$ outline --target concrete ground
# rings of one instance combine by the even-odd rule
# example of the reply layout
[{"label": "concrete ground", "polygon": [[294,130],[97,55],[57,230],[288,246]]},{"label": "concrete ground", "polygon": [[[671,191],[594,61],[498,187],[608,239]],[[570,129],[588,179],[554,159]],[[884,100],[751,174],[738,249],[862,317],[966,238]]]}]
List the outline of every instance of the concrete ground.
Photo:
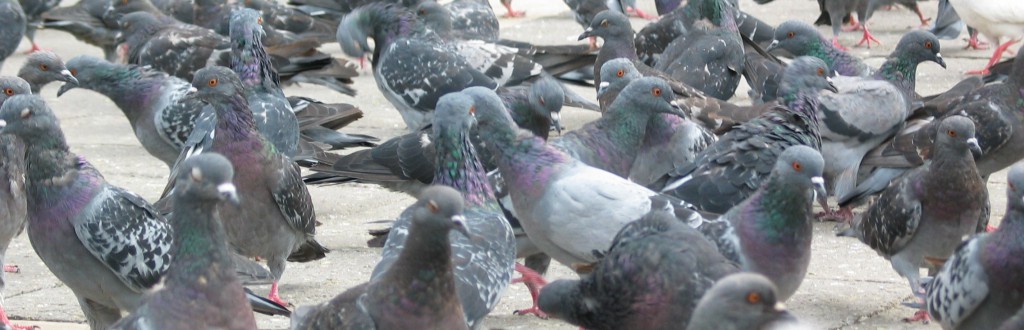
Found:
[{"label": "concrete ground", "polygon": [[[799,292],[786,303],[795,314],[823,329],[938,329],[937,325],[906,324],[899,321],[914,311],[900,305],[911,298],[907,282],[891,269],[887,262],[855,239],[834,237],[834,223],[820,223],[815,225],[813,255],[809,273]],[[281,285],[282,297],[296,305],[317,304],[367,279],[381,251],[366,247],[367,229],[382,227],[372,221],[395,218],[413,199],[365,183],[348,185],[311,188],[320,222],[317,239],[333,251],[323,261],[290,264]],[[89,159],[112,182],[155,201],[168,178],[165,166],[142,150],[122,114],[106,97],[79,88],[57,99],[55,83],[41,92],[60,118],[73,151]],[[4,303],[9,316],[21,324],[34,324],[46,329],[84,329],[84,317],[70,291],[52,275],[34,253],[25,234],[18,237],[9,248],[6,262],[19,264],[22,273],[8,274]],[[501,20],[503,37],[543,44],[573,44],[582,29],[559,0],[516,0],[513,6],[528,13],[526,18]],[[345,131],[369,134],[385,139],[402,134],[405,126],[396,111],[382,96],[368,73],[356,79],[357,97],[348,97],[318,86],[286,87],[285,94],[309,96],[328,102],[356,103],[367,115]],[[943,52],[949,66],[946,70],[931,62],[920,65],[917,91],[923,95],[941,92],[963,78],[964,70],[981,68],[990,51],[963,50],[963,40],[943,41]],[[877,67],[903,34],[919,25],[917,17],[906,9],[877,12],[870,27],[883,44],[870,49],[852,48],[852,52]],[[512,285],[486,323],[487,328],[516,329],[574,329],[561,321],[511,315],[512,310],[529,306],[530,296],[522,285]],[[774,25],[789,19],[811,22],[819,15],[815,2],[806,0],[780,0],[765,6],[742,0],[742,9]],[[60,31],[39,30],[38,43],[68,59],[79,54],[101,55],[99,49],[83,43]],[[1005,174],[994,175],[989,183],[994,222],[1001,218],[1005,207]],[[598,117],[598,113],[577,109],[564,109],[563,122],[571,129]],[[0,70],[0,74],[13,75],[25,60],[26,41]],[[257,317],[261,328],[280,329],[289,327],[287,317]],[[563,266],[552,266],[548,279],[575,277]],[[860,32],[842,33],[842,42],[848,46],[859,40]],[[934,17],[936,1],[922,2],[927,17]],[[733,102],[746,103],[746,86],[742,86]],[[322,49],[343,57],[337,44],[327,44]],[[653,1],[643,0],[640,7],[653,13]],[[575,88],[583,95],[593,97],[592,88]],[[500,16],[505,11],[496,0],[491,0]],[[634,26],[638,31],[646,22],[634,18]],[[255,288],[265,294],[269,287]]]}]

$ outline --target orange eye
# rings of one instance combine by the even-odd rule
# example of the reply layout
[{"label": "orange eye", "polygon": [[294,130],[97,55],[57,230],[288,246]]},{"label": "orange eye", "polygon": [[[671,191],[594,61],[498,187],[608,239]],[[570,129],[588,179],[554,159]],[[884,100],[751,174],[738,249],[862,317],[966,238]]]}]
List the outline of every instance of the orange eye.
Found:
[{"label": "orange eye", "polygon": [[787,33],[787,37],[790,38],[794,38],[796,33],[791,31]]},{"label": "orange eye", "polygon": [[924,47],[930,49],[932,48],[933,44],[931,41],[927,41],[926,43],[925,41]]},{"label": "orange eye", "polygon": [[471,106],[469,109],[469,113],[471,114],[475,114],[475,106]]},{"label": "orange eye", "polygon": [[218,84],[218,80],[216,79],[211,79],[208,83],[210,87],[216,87]]},{"label": "orange eye", "polygon": [[263,23],[263,19],[262,17],[258,17],[257,22],[258,24],[262,25]]},{"label": "orange eye", "polygon": [[624,75],[624,70],[621,69],[617,71],[616,76],[619,77],[623,77]]},{"label": "orange eye", "polygon": [[42,71],[48,71],[48,66],[45,64],[40,64],[39,67]]},{"label": "orange eye", "polygon": [[792,168],[796,171],[798,172],[802,171],[802,164],[798,162],[793,162],[792,164]]},{"label": "orange eye", "polygon": [[746,300],[751,304],[756,304],[760,303],[762,299],[761,295],[757,292],[751,292],[747,294]]},{"label": "orange eye", "polygon": [[951,130],[947,132],[947,135],[951,137],[957,137],[957,133],[958,132]]},{"label": "orange eye", "polygon": [[602,20],[601,24],[599,24],[603,27],[608,27],[609,25],[609,24],[608,20]]},{"label": "orange eye", "polygon": [[72,76],[77,76],[77,69],[71,69],[70,72]]},{"label": "orange eye", "polygon": [[817,74],[820,76],[825,76],[825,72],[824,68],[818,68],[817,70]]},{"label": "orange eye", "polygon": [[5,90],[4,88],[4,93],[9,96],[14,95],[14,90],[11,88],[6,88]]},{"label": "orange eye", "polygon": [[662,95],[662,91],[660,88],[656,87],[654,88],[653,88],[651,92],[653,96],[659,97]]}]

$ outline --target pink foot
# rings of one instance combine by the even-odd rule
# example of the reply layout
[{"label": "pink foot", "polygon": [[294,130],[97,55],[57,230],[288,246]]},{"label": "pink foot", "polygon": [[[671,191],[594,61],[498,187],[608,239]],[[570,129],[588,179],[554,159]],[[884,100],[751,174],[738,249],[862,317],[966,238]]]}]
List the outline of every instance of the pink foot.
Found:
[{"label": "pink foot", "polygon": [[279,296],[278,288],[278,284],[275,280],[272,285],[271,290],[267,298],[268,299],[283,306],[291,307],[290,303],[289,303],[285,301]]},{"label": "pink foot", "polygon": [[857,31],[855,30],[860,30],[862,27],[858,20],[855,16],[851,15],[850,24],[849,26],[845,27],[842,28],[842,31],[846,32]]},{"label": "pink foot", "polygon": [[657,16],[651,15],[637,8],[629,7],[631,8],[626,8],[626,11],[628,15],[634,15],[643,19],[652,20],[658,19],[657,18]]},{"label": "pink foot", "polygon": [[2,307],[0,307],[0,321],[9,328],[17,330],[24,330],[39,329],[39,326],[24,326],[16,325],[12,324],[8,317],[7,317],[6,313]]},{"label": "pink foot", "polygon": [[501,17],[506,18],[512,18],[525,17],[525,11],[516,11],[512,9],[511,5],[511,1],[502,1],[503,6],[507,9],[507,13]]},{"label": "pink foot", "polygon": [[841,44],[840,43],[837,36],[834,36],[832,40],[833,46],[841,50],[846,51],[849,49]]},{"label": "pink foot", "polygon": [[965,40],[969,43],[964,49],[970,49],[981,50],[988,49],[989,47],[988,43],[979,39],[977,33],[975,33],[970,36],[970,38]]},{"label": "pink foot", "polygon": [[868,28],[867,29],[866,24],[864,25],[863,26],[863,36],[861,40],[857,45],[858,47],[866,43],[867,48],[871,49],[871,43],[872,41],[876,43],[877,45],[881,45],[880,41],[875,38],[870,32]]},{"label": "pink foot", "polygon": [[913,316],[903,319],[904,322],[910,323],[917,322],[921,322],[922,324],[926,324],[930,323],[930,316],[927,311],[923,310],[918,310]]},{"label": "pink foot", "polygon": [[515,270],[523,276],[512,280],[512,283],[524,283],[528,288],[532,298],[533,304],[531,308],[523,309],[514,311],[514,314],[521,315],[532,314],[543,319],[547,319],[549,317],[538,307],[538,298],[540,290],[543,286],[547,284],[546,280],[539,274],[535,271],[516,262],[515,266]]},{"label": "pink foot", "polygon": [[852,209],[843,207],[836,210],[829,210],[825,211],[815,214],[815,218],[821,221],[833,221],[845,223],[849,223],[853,218],[853,213]]},{"label": "pink foot", "polygon": [[31,43],[31,48],[23,54],[31,54],[39,51],[43,51],[44,50],[49,51],[48,49],[44,49],[40,47],[34,42]]},{"label": "pink foot", "polygon": [[1021,40],[1010,40],[996,48],[992,56],[989,61],[986,65],[983,70],[974,70],[966,72],[966,74],[980,74],[985,75],[990,73],[989,68],[990,68],[1001,59],[1003,53],[1012,45]]},{"label": "pink foot", "polygon": [[526,315],[531,314],[536,316],[542,319],[547,319],[549,318],[538,306],[534,305],[533,307],[525,309],[515,310],[513,313],[516,315]]},{"label": "pink foot", "polygon": [[593,37],[589,37],[589,42],[590,50],[593,51],[598,50],[599,48],[597,45],[596,37],[592,36]]},{"label": "pink foot", "polygon": [[13,273],[20,273],[20,267],[14,264],[6,264],[4,265],[3,266],[3,270],[4,272]]},{"label": "pink foot", "polygon": [[987,225],[985,231],[986,232],[990,233],[995,231],[999,228],[991,225]]}]

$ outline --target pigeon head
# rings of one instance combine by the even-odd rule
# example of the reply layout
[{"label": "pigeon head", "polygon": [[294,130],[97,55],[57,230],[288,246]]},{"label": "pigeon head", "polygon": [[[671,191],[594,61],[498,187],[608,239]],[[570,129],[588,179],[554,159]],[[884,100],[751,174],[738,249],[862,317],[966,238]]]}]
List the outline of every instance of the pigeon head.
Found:
[{"label": "pigeon head", "polygon": [[247,8],[242,8],[232,11],[230,19],[230,32],[232,40],[239,40],[236,38],[242,38],[259,40],[266,34],[262,26],[263,19],[259,12],[255,10]]},{"label": "pigeon head", "polygon": [[1019,162],[1012,166],[1007,176],[1008,185],[1007,190],[1007,199],[1009,208],[1018,210],[1018,212],[1024,212],[1024,162]]},{"label": "pigeon head", "polygon": [[982,151],[976,137],[975,126],[973,121],[966,117],[957,115],[944,119],[937,129],[935,140],[937,145],[946,146],[944,147],[958,152],[969,150],[976,158],[982,156]]},{"label": "pigeon head", "polygon": [[77,78],[75,83],[68,82],[61,86],[57,93],[58,97],[72,89],[81,86],[91,86],[96,87],[119,84],[120,76],[117,69],[119,65],[112,63],[100,58],[86,55],[81,55],[73,58],[68,61],[67,66],[68,72]]},{"label": "pigeon head", "polygon": [[552,126],[553,124],[560,135],[561,133],[560,116],[560,112],[563,106],[565,96],[562,88],[559,83],[547,78],[543,78],[538,80],[532,85],[528,96],[528,100],[532,110],[539,116],[546,116],[550,118]]},{"label": "pigeon head", "polygon": [[143,35],[156,31],[161,24],[157,17],[150,13],[142,11],[137,11],[122,15],[118,21],[125,35],[135,35],[139,33]]},{"label": "pigeon head", "polygon": [[188,198],[214,202],[225,201],[230,202],[235,205],[239,205],[239,199],[237,191],[233,183],[234,175],[233,167],[229,160],[220,154],[209,152],[193,156],[185,160],[184,165],[178,173],[175,189],[176,198]]},{"label": "pigeon head", "polygon": [[0,134],[15,135],[28,142],[35,141],[41,138],[55,135],[54,132],[60,130],[58,120],[42,98],[35,95],[16,95],[6,100],[0,108]]},{"label": "pigeon head", "polygon": [[734,326],[733,329],[767,329],[766,325],[778,322],[795,321],[794,317],[786,311],[784,306],[776,298],[776,287],[767,277],[753,273],[737,273],[721,279],[701,298],[693,314],[689,329],[717,329],[725,319]]},{"label": "pigeon head", "polygon": [[632,39],[634,32],[630,22],[626,16],[619,12],[611,10],[606,10],[597,14],[591,22],[590,26],[586,28],[584,32],[577,39],[582,40],[592,36],[605,38],[614,37],[627,37]]},{"label": "pigeon head", "polygon": [[216,99],[227,99],[237,95],[243,94],[244,90],[241,82],[237,74],[232,70],[228,68],[219,66],[214,66],[201,69],[195,73],[192,84],[195,96],[201,100],[208,101]]},{"label": "pigeon head", "polygon": [[9,76],[0,76],[0,105],[2,105],[7,99],[17,95],[31,94],[30,86],[28,82],[21,78]]},{"label": "pigeon head", "polygon": [[782,178],[788,182],[806,187],[814,187],[818,193],[824,192],[824,181],[822,177],[824,166],[824,161],[820,153],[811,147],[800,145],[788,147],[778,158],[774,167],[773,174]]},{"label": "pigeon head", "polygon": [[616,58],[605,63],[601,69],[601,75],[602,79],[597,93],[598,99],[604,94],[610,92],[618,92],[625,88],[631,82],[642,77],[630,60],[623,58]]},{"label": "pigeon head", "polygon": [[916,30],[908,33],[902,37],[893,52],[891,56],[900,56],[905,60],[909,61],[916,65],[917,64],[926,61],[931,61],[935,62],[946,69],[946,64],[940,53],[940,44],[938,39],[932,33],[922,30]]},{"label": "pigeon head", "polygon": [[416,13],[418,20],[429,29],[436,33],[444,35],[450,33],[452,29],[452,24],[451,15],[448,9],[445,8],[436,2],[430,1],[423,1],[416,8]]},{"label": "pigeon head", "polygon": [[40,89],[46,84],[53,81],[61,81],[72,84],[78,84],[77,80],[67,68],[61,58],[53,52],[44,51],[40,51],[31,54],[19,71],[18,76],[30,82],[34,89],[34,93],[38,93],[38,89]]},{"label": "pigeon head", "polygon": [[579,286],[579,280],[568,280],[564,279],[555,281],[543,286],[537,299],[538,307],[549,316],[558,319],[563,320],[571,324],[580,324],[578,315],[583,315],[598,312],[594,310],[580,311],[580,309],[592,308],[598,304],[583,304]]},{"label": "pigeon head", "polygon": [[512,118],[495,92],[485,87],[471,87],[463,90],[463,93],[472,98],[475,106],[475,115],[477,123],[481,132],[491,132],[492,129],[507,130],[507,127],[514,127],[515,125]]},{"label": "pigeon head", "polygon": [[[355,9],[343,17],[337,30],[336,37],[345,54],[354,57],[361,57],[370,52],[374,52],[373,60],[379,58],[379,51],[384,48],[395,39],[401,36],[410,34],[415,28],[416,20],[414,15],[404,7],[394,3],[375,2]],[[377,48],[370,48],[366,38],[373,38]]]},{"label": "pigeon head", "polygon": [[460,193],[451,187],[439,185],[434,185],[423,190],[415,208],[412,219],[412,225],[429,233],[447,237],[447,233],[454,230],[470,238],[469,230],[466,226],[463,213],[464,201]]},{"label": "pigeon head", "polygon": [[726,17],[734,17],[736,9],[735,8],[731,1],[721,0],[693,0],[686,5],[691,7],[691,12],[698,16],[695,18],[707,19],[716,25],[720,25]]},{"label": "pigeon head", "polygon": [[821,90],[828,90],[834,93],[838,92],[837,88],[833,83],[831,78],[834,77],[834,73],[824,61],[819,58],[807,56],[801,56],[794,60],[784,71],[780,91],[781,95],[795,94],[799,91],[811,90],[815,94]]},{"label": "pigeon head", "polygon": [[434,129],[435,139],[440,138],[435,136],[449,127],[455,127],[454,131],[465,132],[473,125],[475,112],[475,106],[472,98],[462,93],[448,93],[439,99],[435,109],[434,118]]},{"label": "pigeon head", "polygon": [[609,112],[627,111],[632,112],[642,111],[649,113],[663,113],[674,114],[684,118],[689,116],[673,103],[674,95],[670,85],[665,80],[655,77],[644,77],[630,82],[615,100],[609,110]]},{"label": "pigeon head", "polygon": [[809,55],[815,46],[820,45],[830,45],[832,44],[824,41],[824,39],[816,28],[804,22],[795,20],[792,20],[781,23],[775,30],[773,41],[765,50],[769,52],[776,49],[783,49],[797,56]]}]

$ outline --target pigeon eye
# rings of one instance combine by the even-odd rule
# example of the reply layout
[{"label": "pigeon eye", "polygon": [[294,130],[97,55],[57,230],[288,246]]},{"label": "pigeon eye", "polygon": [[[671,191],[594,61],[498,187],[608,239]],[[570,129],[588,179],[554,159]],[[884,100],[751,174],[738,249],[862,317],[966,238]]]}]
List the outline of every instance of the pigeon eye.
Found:
[{"label": "pigeon eye", "polygon": [[931,41],[927,41],[926,43],[925,41],[924,47],[930,49],[932,48],[933,44]]},{"label": "pigeon eye", "polygon": [[471,106],[469,109],[469,113],[475,115],[475,110],[476,112],[475,106]]},{"label": "pigeon eye", "polygon": [[263,23],[263,19],[262,17],[258,17],[257,20],[257,24],[258,24],[262,25]]},{"label": "pigeon eye", "polygon": [[218,81],[215,77],[214,79],[210,79],[208,83],[210,87],[216,87],[218,85]]},{"label": "pigeon eye", "polygon": [[608,20],[602,20],[601,25],[603,27],[608,27],[609,25],[609,24]]},{"label": "pigeon eye", "polygon": [[751,304],[757,304],[761,302],[762,298],[762,296],[757,292],[751,292],[747,294],[746,300]]},{"label": "pigeon eye", "polygon": [[43,71],[48,71],[48,66],[45,64],[40,64],[39,68]]},{"label": "pigeon eye", "polygon": [[793,162],[792,164],[792,168],[796,171],[798,172],[802,171],[802,164],[798,162]]},{"label": "pigeon eye", "polygon": [[651,90],[652,95],[657,96],[655,97],[659,97],[662,95],[662,91],[661,88],[656,87]]},{"label": "pigeon eye", "polygon": [[6,88],[5,90],[4,88],[4,93],[9,96],[14,95],[14,90],[11,88]]},{"label": "pigeon eye", "polygon": [[70,72],[72,76],[77,76],[77,69],[71,69]]},{"label": "pigeon eye", "polygon": [[947,132],[947,135],[951,137],[957,137],[957,132],[953,130],[951,130]]},{"label": "pigeon eye", "polygon": [[820,76],[825,76],[825,70],[822,68],[818,68],[817,70],[817,74]]},{"label": "pigeon eye", "polygon": [[427,207],[430,212],[435,213],[439,212],[439,208],[438,204],[434,201],[430,200],[432,201],[428,201],[427,206]]},{"label": "pigeon eye", "polygon": [[795,36],[795,32],[791,31],[787,33],[787,37],[790,38],[794,38]]},{"label": "pigeon eye", "polygon": [[621,70],[618,70],[616,74],[618,78],[619,77],[623,77],[624,75],[624,70],[620,69]]}]

